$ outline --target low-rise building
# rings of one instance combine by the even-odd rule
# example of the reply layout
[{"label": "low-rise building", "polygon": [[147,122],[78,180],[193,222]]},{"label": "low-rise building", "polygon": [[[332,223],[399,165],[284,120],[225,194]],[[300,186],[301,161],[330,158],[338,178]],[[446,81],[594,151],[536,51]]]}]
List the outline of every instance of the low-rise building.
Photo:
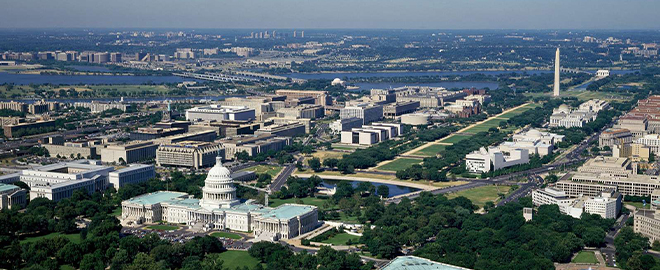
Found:
[{"label": "low-rise building", "polygon": [[372,122],[377,121],[383,118],[383,107],[379,105],[373,105],[366,103],[357,105],[343,108],[340,111],[340,119],[355,118],[359,118],[363,120],[363,124],[368,124]]},{"label": "low-rise building", "polygon": [[421,125],[428,125],[429,123],[430,115],[426,113],[412,113],[410,114],[405,114],[401,116],[401,123],[404,124],[416,126]]},{"label": "low-rise building", "polygon": [[325,115],[325,110],[323,106],[319,105],[297,105],[299,106],[288,108],[282,108],[277,110],[277,114],[281,117],[286,118],[291,118],[295,119],[297,118],[310,119],[314,119],[323,118]]},{"label": "low-rise building", "polygon": [[187,141],[173,144],[163,144],[158,147],[156,154],[156,162],[158,166],[168,166],[185,167],[197,169],[213,165],[217,156],[224,156],[223,149],[217,144],[212,143]]},{"label": "low-rise building", "polygon": [[529,153],[527,149],[511,148],[505,145],[501,145],[496,147],[488,147],[487,149],[483,147],[478,150],[466,155],[466,166],[467,170],[473,173],[486,173],[492,170],[496,170],[527,163],[529,162]]},{"label": "low-rise building", "polygon": [[599,215],[603,218],[608,219],[615,219],[618,215],[621,209],[622,196],[612,188],[599,192],[598,196],[592,197],[583,195],[573,196],[568,195],[565,191],[558,188],[549,187],[535,190],[532,193],[532,201],[535,206],[546,205],[558,205],[560,212],[564,214],[569,215],[575,218],[581,218],[582,213],[595,214]]},{"label": "low-rise building", "polygon": [[21,209],[27,205],[26,191],[25,190],[15,185],[7,184],[0,183],[0,210],[13,209]]},{"label": "low-rise building", "polygon": [[330,129],[335,133],[339,133],[343,131],[348,131],[354,128],[358,128],[362,126],[363,124],[363,120],[359,118],[353,117],[354,118],[349,118],[339,119],[329,124]]},{"label": "low-rise building", "polygon": [[239,121],[256,120],[255,110],[247,107],[239,106],[207,105],[209,106],[205,106],[197,107],[186,110],[186,120],[191,121],[198,121],[213,120],[217,121],[228,120],[241,120]]},{"label": "low-rise building", "polygon": [[660,135],[658,134],[649,134],[635,140],[636,143],[639,144],[646,146],[649,150],[655,154],[660,154]]},{"label": "low-rise building", "polygon": [[306,131],[305,125],[299,122],[294,121],[284,124],[276,124],[268,126],[263,127],[253,133],[256,135],[270,135],[282,137],[293,137],[305,134],[305,129]]},{"label": "low-rise building", "polygon": [[132,106],[131,104],[122,103],[118,102],[103,102],[93,101],[91,102],[76,102],[74,103],[74,107],[79,107],[86,108],[90,109],[92,113],[99,113],[108,110],[113,109],[117,109],[125,112],[133,107]]},{"label": "low-rise building", "polygon": [[420,107],[420,103],[417,101],[409,101],[407,102],[398,102],[391,104],[385,105],[383,108],[383,116],[386,118],[395,118],[404,114],[412,113]]},{"label": "low-rise building", "polygon": [[359,128],[354,128],[349,131],[341,131],[341,143],[348,144],[370,145],[374,144],[391,139],[391,138],[400,136],[402,132],[400,124],[382,123],[372,123],[372,125],[364,125]]},{"label": "low-rise building", "polygon": [[129,184],[137,184],[145,182],[155,177],[155,168],[153,165],[137,164],[131,164],[129,167],[123,168],[109,173],[109,184],[113,186],[117,190]]},{"label": "low-rise building", "polygon": [[260,153],[266,153],[272,151],[276,152],[282,150],[292,142],[291,138],[283,137],[276,137],[272,135],[263,134],[265,135],[245,135],[225,138],[218,141],[221,147],[225,149],[225,160],[234,159],[236,154],[241,152],[245,152],[250,156],[254,156]]},{"label": "low-rise building", "polygon": [[649,243],[651,244],[656,241],[660,241],[660,210],[639,210],[634,213],[634,223],[633,227],[635,233],[639,233],[644,236],[649,238]]},{"label": "low-rise building", "polygon": [[42,121],[24,123],[20,123],[8,125],[3,126],[4,135],[9,138],[21,137],[27,135],[32,135],[49,132],[53,131],[56,127],[56,123],[55,120],[46,120]]},{"label": "low-rise building", "polygon": [[105,163],[133,163],[156,158],[156,152],[158,145],[151,141],[131,141],[133,142],[108,144],[106,147],[101,149],[101,161]]},{"label": "low-rise building", "polygon": [[602,147],[608,146],[610,148],[616,145],[623,143],[629,143],[633,141],[633,136],[629,129],[615,129],[611,128],[602,132],[599,137],[599,146]]},{"label": "low-rise building", "polygon": [[164,137],[177,135],[180,134],[184,134],[186,131],[182,128],[161,128],[151,127],[149,128],[139,128],[136,130],[130,132],[130,140],[151,140]]}]

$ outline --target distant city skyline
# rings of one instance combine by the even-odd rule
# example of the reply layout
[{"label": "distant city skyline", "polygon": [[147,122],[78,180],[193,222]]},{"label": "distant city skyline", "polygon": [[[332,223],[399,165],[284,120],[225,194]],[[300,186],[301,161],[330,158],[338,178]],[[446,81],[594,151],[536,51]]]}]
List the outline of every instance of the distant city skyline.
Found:
[{"label": "distant city skyline", "polygon": [[660,29],[660,17],[655,15],[660,8],[660,1],[648,0],[585,0],[581,1],[567,0],[398,0],[274,0],[194,0],[190,1],[176,0],[117,0],[111,1],[77,0],[56,1],[38,0],[4,1],[1,28],[69,28],[73,27],[88,28],[126,28],[130,27],[149,28],[291,28],[308,29],[321,28],[408,29]]}]

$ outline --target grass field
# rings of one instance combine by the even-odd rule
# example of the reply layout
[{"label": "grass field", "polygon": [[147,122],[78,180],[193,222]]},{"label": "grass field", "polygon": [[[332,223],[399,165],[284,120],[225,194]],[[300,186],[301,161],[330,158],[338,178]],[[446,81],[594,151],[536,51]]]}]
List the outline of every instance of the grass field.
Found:
[{"label": "grass field", "polygon": [[243,238],[239,235],[234,233],[224,232],[214,232],[210,234],[210,236],[215,237],[221,237],[231,239],[239,239]]},{"label": "grass field", "polygon": [[451,144],[457,143],[463,140],[471,138],[471,136],[465,135],[453,135],[451,136],[446,138],[440,141],[440,142],[447,143],[453,143]]},{"label": "grass field", "polygon": [[577,255],[572,261],[574,263],[581,263],[594,264],[598,264],[598,261],[593,251],[580,251]]},{"label": "grass field", "polygon": [[[320,159],[321,163],[322,162],[326,159],[333,158],[337,159],[341,159],[346,153],[329,151],[328,151],[318,151],[314,153],[312,153],[312,157],[316,157]],[[305,158],[306,160],[311,158]]]},{"label": "grass field", "polygon": [[631,205],[637,208],[638,209],[650,209],[651,204],[649,203],[646,204],[646,206],[642,206],[644,205],[640,202],[624,202],[625,205]]},{"label": "grass field", "polygon": [[493,118],[493,119],[488,120],[464,131],[463,132],[475,134],[480,132],[484,132],[489,130],[489,129],[493,127],[497,128],[499,126],[500,122],[506,121],[506,119],[497,118]]},{"label": "grass field", "polygon": [[517,115],[521,114],[526,111],[532,109],[539,107],[541,105],[535,104],[528,104],[528,105],[509,112],[505,113],[501,115],[497,116],[497,118],[508,119]]},{"label": "grass field", "polygon": [[[307,198],[303,198],[299,199],[302,200],[303,204],[316,206],[320,209],[326,210],[328,209],[324,209],[323,205],[326,200],[327,199],[323,199],[312,197],[305,197]],[[282,199],[273,199],[269,198],[269,206],[272,207],[276,207],[282,205],[286,203],[296,203],[296,198]]]},{"label": "grass field", "polygon": [[482,207],[484,206],[486,202],[490,201],[494,203],[499,200],[498,193],[507,194],[510,190],[510,186],[500,186],[490,185],[488,186],[483,186],[470,189],[448,194],[447,197],[451,199],[461,196],[465,197],[469,199],[476,205]]},{"label": "grass field", "polygon": [[266,173],[270,175],[274,178],[283,168],[284,167],[272,165],[256,165],[258,166],[249,167],[245,169],[241,170],[242,171],[253,171],[258,174],[262,174]]},{"label": "grass field", "polygon": [[242,268],[246,267],[250,269],[254,269],[260,262],[259,260],[249,255],[247,251],[230,250],[220,253],[220,257],[223,261],[222,269],[233,269]]},{"label": "grass field", "polygon": [[413,153],[411,154],[416,155],[423,156],[427,156],[431,157],[434,156],[441,151],[443,151],[448,145],[439,144],[435,144],[430,146],[429,146]]},{"label": "grass field", "polygon": [[76,233],[72,234],[50,233],[50,234],[39,236],[26,238],[20,241],[21,244],[30,243],[38,241],[42,239],[47,239],[54,238],[58,236],[62,236],[62,237],[66,238],[75,243],[80,243],[81,239],[80,238],[80,234]]},{"label": "grass field", "polygon": [[175,230],[179,229],[179,227],[174,225],[153,225],[146,228],[154,230],[159,230],[168,231]]},{"label": "grass field", "polygon": [[380,170],[389,171],[397,171],[406,169],[410,167],[415,164],[419,164],[422,163],[422,160],[416,159],[404,158],[400,158],[392,161],[388,163],[376,168],[376,169]]},{"label": "grass field", "polygon": [[325,243],[326,243],[334,245],[346,245],[346,244],[349,239],[353,242],[355,242],[361,237],[357,236],[351,235],[347,233],[340,233],[326,240],[320,242]]}]

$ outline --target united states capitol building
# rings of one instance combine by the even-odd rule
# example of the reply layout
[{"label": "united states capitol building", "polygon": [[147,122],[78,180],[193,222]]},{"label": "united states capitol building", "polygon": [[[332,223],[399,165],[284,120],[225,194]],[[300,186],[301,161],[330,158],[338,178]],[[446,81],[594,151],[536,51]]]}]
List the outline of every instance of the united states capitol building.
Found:
[{"label": "united states capitol building", "polygon": [[185,224],[195,228],[207,230],[220,229],[218,230],[253,231],[257,238],[273,240],[292,238],[311,231],[318,226],[318,209],[313,206],[293,204],[285,204],[275,208],[266,207],[252,202],[253,201],[241,202],[236,196],[236,192],[230,170],[221,165],[221,157],[217,157],[215,166],[209,171],[203,189],[203,199],[196,199],[187,193],[166,191],[161,191],[142,195],[122,202],[122,224],[137,224],[163,222]]}]

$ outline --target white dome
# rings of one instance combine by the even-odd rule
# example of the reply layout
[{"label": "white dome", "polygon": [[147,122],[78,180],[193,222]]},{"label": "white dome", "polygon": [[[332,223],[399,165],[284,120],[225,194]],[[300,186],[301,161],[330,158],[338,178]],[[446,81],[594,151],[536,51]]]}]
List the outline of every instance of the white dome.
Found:
[{"label": "white dome", "polygon": [[211,180],[231,180],[231,171],[222,165],[221,157],[216,157],[216,163],[214,167],[210,170],[207,176],[206,181]]}]

